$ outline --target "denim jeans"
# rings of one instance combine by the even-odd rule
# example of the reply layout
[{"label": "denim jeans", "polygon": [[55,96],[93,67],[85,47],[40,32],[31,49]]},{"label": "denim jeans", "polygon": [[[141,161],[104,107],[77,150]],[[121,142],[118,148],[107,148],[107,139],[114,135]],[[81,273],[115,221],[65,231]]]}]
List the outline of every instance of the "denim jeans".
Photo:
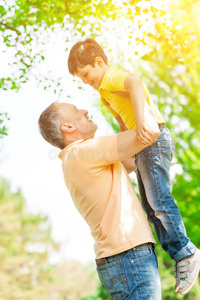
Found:
[{"label": "denim jeans", "polygon": [[187,237],[185,228],[178,208],[173,197],[170,195],[171,185],[169,175],[170,166],[174,151],[175,145],[173,138],[168,128],[164,125],[160,125],[160,129],[161,133],[158,139],[154,143],[135,155],[136,171],[142,207],[147,214],[148,220],[153,226],[159,241],[163,249],[169,254],[170,258],[179,261],[185,257],[189,256],[195,253],[196,247]]},{"label": "denim jeans", "polygon": [[161,300],[161,283],[160,276],[158,271],[158,267],[157,260],[154,250],[154,245],[150,243],[149,244],[145,244],[129,250],[113,256],[106,258],[107,263],[103,266],[97,267],[97,270],[99,278],[104,287],[114,300]]}]

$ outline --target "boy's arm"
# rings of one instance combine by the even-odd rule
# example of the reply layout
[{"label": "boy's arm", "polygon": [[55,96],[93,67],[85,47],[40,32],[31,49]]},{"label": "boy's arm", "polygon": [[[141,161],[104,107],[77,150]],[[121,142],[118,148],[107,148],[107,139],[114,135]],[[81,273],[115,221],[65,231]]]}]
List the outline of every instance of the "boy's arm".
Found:
[{"label": "boy's arm", "polygon": [[120,129],[121,132],[126,131],[124,130],[128,130],[127,129],[124,122],[123,121],[122,119],[119,115],[116,117],[115,118],[119,125]]},{"label": "boy's arm", "polygon": [[[128,158],[125,160],[121,162],[126,170],[128,174],[132,173],[133,171],[136,172],[135,160],[135,156]],[[118,116],[114,118],[117,120],[117,121],[119,125],[121,133],[122,132],[128,130],[125,124],[120,116]]]},{"label": "boy's arm", "polygon": [[145,119],[148,125],[151,135],[151,139],[150,143],[146,137],[144,138],[145,144],[145,146],[142,142],[141,143],[137,137],[136,129],[126,131],[122,132],[117,135],[117,149],[120,162],[121,161],[126,160],[126,159],[131,157],[142,150],[148,145],[151,144],[156,141],[160,134],[160,131],[156,120],[150,108],[148,106],[145,110]]},{"label": "boy's arm", "polygon": [[144,88],[142,83],[140,79],[135,75],[127,75],[124,82],[124,87],[127,92],[129,92],[131,101],[133,106],[136,122],[136,130],[137,136],[140,141],[143,142],[147,139],[149,142],[151,137],[151,132],[147,123],[144,117],[145,101],[144,92]]}]

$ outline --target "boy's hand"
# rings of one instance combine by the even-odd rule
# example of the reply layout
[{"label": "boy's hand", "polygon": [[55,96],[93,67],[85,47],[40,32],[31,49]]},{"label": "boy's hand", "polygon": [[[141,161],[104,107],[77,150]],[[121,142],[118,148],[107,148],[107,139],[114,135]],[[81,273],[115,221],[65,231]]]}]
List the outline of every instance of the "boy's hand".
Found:
[{"label": "boy's hand", "polygon": [[136,124],[136,129],[137,137],[141,143],[142,142],[145,145],[147,145],[151,143],[152,141],[152,134],[148,127],[148,123],[144,120],[138,120]]}]

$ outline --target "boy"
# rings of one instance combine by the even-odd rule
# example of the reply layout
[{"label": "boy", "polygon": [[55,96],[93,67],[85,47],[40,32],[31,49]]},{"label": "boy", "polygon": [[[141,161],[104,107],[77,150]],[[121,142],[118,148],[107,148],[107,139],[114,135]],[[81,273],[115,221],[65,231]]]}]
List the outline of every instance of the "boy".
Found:
[{"label": "boy", "polygon": [[119,123],[121,131],[136,128],[137,136],[142,143],[147,144],[150,139],[151,134],[145,121],[144,116],[145,106],[150,105],[159,126],[161,133],[157,141],[135,155],[136,170],[142,206],[147,214],[149,222],[153,225],[154,229],[162,247],[174,261],[174,272],[176,280],[175,291],[185,295],[193,286],[198,276],[200,267],[200,252],[186,235],[186,231],[178,208],[173,198],[170,194],[171,185],[169,175],[169,170],[174,150],[175,145],[169,129],[165,126],[165,122],[162,116],[150,97],[149,93],[146,87],[139,78],[134,75],[121,70],[117,70],[109,67],[107,58],[103,50],[99,44],[92,39],[85,39],[87,40],[76,43],[72,48],[69,55],[68,62],[69,71],[71,74],[81,78],[83,82],[89,84],[100,93],[102,102],[110,111]]}]

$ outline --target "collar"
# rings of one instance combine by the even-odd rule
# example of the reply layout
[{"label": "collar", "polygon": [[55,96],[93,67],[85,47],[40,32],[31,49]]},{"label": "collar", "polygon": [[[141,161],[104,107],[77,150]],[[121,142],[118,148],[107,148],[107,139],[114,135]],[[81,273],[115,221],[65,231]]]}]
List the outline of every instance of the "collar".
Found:
[{"label": "collar", "polygon": [[100,85],[98,89],[98,92],[100,92],[100,90],[105,88],[105,82],[110,74],[114,69],[115,68],[110,67],[109,68],[104,75],[104,76]]},{"label": "collar", "polygon": [[58,156],[58,159],[59,157],[62,161],[65,155],[67,151],[68,153],[68,150],[76,145],[78,145],[87,140],[91,138],[87,138],[85,139],[81,139],[76,141],[72,143],[71,143],[62,150],[61,151]]}]

